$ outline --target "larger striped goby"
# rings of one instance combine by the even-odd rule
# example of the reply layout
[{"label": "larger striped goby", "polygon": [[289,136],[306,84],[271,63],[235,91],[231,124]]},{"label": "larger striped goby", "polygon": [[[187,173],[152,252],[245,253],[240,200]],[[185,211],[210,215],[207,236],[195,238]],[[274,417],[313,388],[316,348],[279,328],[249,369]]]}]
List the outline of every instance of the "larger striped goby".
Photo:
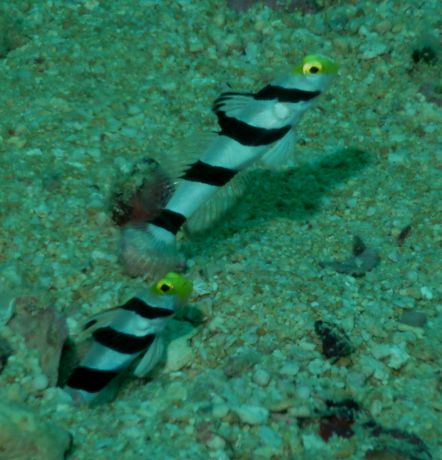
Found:
[{"label": "larger striped goby", "polygon": [[108,387],[121,373],[129,368],[134,362],[139,361],[133,371],[134,375],[139,377],[146,376],[158,362],[162,355],[161,333],[178,308],[186,303],[192,291],[192,283],[184,277],[176,273],[171,272],[155,283],[147,290],[138,294],[119,307],[103,312],[102,316],[104,320],[98,314],[85,325],[86,329],[94,329],[92,333],[92,345],[77,367],[75,367],[68,378],[64,388],[73,398],[77,402],[90,404],[98,401]]},{"label": "larger striped goby", "polygon": [[294,129],[307,109],[311,107],[320,95],[329,85],[339,69],[334,61],[321,55],[309,55],[287,75],[276,79],[256,93],[225,92],[214,101],[212,109],[217,117],[219,130],[203,151],[200,157],[186,169],[170,199],[155,218],[140,227],[125,227],[122,239],[121,258],[127,272],[132,275],[165,272],[176,267],[178,259],[175,236],[185,223],[189,224],[194,220],[204,221],[205,228],[226,207],[224,202],[236,193],[232,185],[237,174],[257,162],[272,167],[285,166],[292,152],[294,144]]}]

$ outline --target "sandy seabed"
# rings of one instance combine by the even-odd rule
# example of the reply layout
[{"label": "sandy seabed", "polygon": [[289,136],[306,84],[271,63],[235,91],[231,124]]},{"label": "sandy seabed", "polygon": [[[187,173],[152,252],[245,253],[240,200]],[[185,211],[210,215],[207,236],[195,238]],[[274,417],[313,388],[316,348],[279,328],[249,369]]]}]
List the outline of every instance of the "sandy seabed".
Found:
[{"label": "sandy seabed", "polygon": [[[418,459],[441,458],[440,356],[441,352],[441,144],[440,21],[436,2],[325,2],[310,15],[286,3],[286,9],[260,3],[238,12],[234,1],[150,1],[146,0],[54,2],[29,0],[0,6],[0,334],[14,351],[0,375],[1,400],[24,403],[40,417],[68,430],[74,437],[71,460],[128,459]],[[119,228],[111,222],[110,197],[117,178],[128,174],[133,163],[148,156],[166,164],[190,144],[188,138],[217,128],[210,106],[215,97],[228,88],[252,92],[314,51],[336,58],[341,67],[339,78],[299,125],[294,163],[277,171],[253,169],[249,189],[229,216],[203,236],[179,239],[188,260],[187,276],[196,283],[192,305],[204,312],[204,321],[189,332],[190,324],[175,320],[172,328],[185,330],[185,344],[177,353],[178,364],[149,381],[130,380],[113,403],[93,408],[76,408],[61,389],[46,386],[37,352],[5,322],[10,299],[30,295],[66,316],[73,336],[90,315],[124,302],[146,283],[142,278],[127,277],[118,262]],[[319,261],[349,258],[355,234],[380,253],[381,263],[360,278],[321,267]],[[325,357],[313,324],[319,320],[335,324],[349,337],[354,352],[336,362]],[[330,415],[328,401],[354,400],[360,407],[355,421],[342,422],[343,414]],[[433,49],[440,54],[433,59],[412,59],[413,50]],[[372,419],[387,431],[375,437],[364,424]],[[341,435],[328,426],[338,418],[352,434]],[[404,438],[404,433],[416,435],[426,447]],[[0,449],[0,459],[11,460]],[[326,429],[335,432],[327,441]]]}]

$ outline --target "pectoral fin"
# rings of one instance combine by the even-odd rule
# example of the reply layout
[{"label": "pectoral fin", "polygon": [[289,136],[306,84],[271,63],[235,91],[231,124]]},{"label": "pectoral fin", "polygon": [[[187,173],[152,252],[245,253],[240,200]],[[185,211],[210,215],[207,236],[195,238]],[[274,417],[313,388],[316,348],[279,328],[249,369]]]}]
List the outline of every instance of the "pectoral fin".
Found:
[{"label": "pectoral fin", "polygon": [[188,220],[185,225],[185,230],[192,234],[202,232],[206,230],[214,223],[218,220],[235,205],[238,200],[243,194],[249,182],[247,173],[238,173],[230,182],[216,191],[213,196],[194,213]]},{"label": "pectoral fin", "polygon": [[258,163],[273,169],[279,169],[290,165],[293,153],[295,141],[295,137],[292,128],[285,136],[278,141],[273,144],[270,148],[263,156]]},{"label": "pectoral fin", "polygon": [[156,366],[163,356],[165,348],[164,342],[161,336],[157,335],[152,343],[133,371],[133,375],[140,378],[147,376],[152,370]]}]

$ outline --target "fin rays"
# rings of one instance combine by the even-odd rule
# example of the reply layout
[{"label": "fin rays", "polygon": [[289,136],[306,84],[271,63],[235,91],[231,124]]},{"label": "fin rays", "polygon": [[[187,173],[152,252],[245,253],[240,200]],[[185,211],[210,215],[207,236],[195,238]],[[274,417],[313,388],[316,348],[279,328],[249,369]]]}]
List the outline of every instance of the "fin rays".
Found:
[{"label": "fin rays", "polygon": [[198,209],[186,223],[185,226],[185,230],[190,233],[197,233],[204,232],[230,210],[244,193],[249,182],[247,174],[241,173],[235,176],[230,182],[216,191],[212,197]]}]

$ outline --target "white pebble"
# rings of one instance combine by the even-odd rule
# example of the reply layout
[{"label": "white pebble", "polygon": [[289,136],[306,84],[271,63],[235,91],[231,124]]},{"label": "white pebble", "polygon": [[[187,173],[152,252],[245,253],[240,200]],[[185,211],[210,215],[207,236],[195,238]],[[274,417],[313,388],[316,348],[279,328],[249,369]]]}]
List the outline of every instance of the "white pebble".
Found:
[{"label": "white pebble", "polygon": [[376,359],[381,359],[388,358],[386,361],[387,366],[394,369],[399,369],[408,361],[410,357],[403,347],[397,346],[396,345],[378,344],[372,348],[372,352]]},{"label": "white pebble", "polygon": [[306,386],[298,386],[296,389],[296,395],[297,395],[299,399],[304,400],[304,401],[309,399],[310,395],[310,388]]},{"label": "white pebble", "polygon": [[25,154],[28,156],[42,156],[43,154],[42,150],[38,148],[34,148],[26,151]]},{"label": "white pebble", "polygon": [[384,43],[375,41],[370,41],[368,42],[363,44],[360,48],[361,57],[364,59],[372,59],[387,52],[388,48]]},{"label": "white pebble", "polygon": [[41,391],[47,388],[49,383],[47,376],[43,374],[40,374],[36,376],[33,381],[33,388],[37,391]]},{"label": "white pebble", "polygon": [[433,294],[430,288],[423,286],[420,290],[422,297],[427,300],[432,300],[433,298]]},{"label": "white pebble", "polygon": [[248,405],[243,405],[236,409],[237,414],[243,423],[254,425],[264,424],[268,419],[269,415],[269,411],[265,408],[260,406]]},{"label": "white pebble", "polygon": [[253,381],[257,384],[263,387],[267,386],[270,380],[270,376],[268,372],[263,369],[256,369],[253,375]]},{"label": "white pebble", "polygon": [[220,450],[224,449],[226,444],[224,440],[220,437],[216,435],[213,435],[209,440],[207,443],[208,447],[214,450]]},{"label": "white pebble", "polygon": [[308,369],[311,374],[318,375],[322,374],[325,370],[327,366],[328,367],[326,362],[325,362],[320,359],[315,359],[309,363],[308,368]]},{"label": "white pebble", "polygon": [[282,375],[293,376],[299,373],[299,365],[295,363],[290,363],[285,365],[281,368],[280,372]]},{"label": "white pebble", "polygon": [[223,403],[218,403],[220,404],[215,404],[212,409],[212,414],[215,418],[220,419],[224,417],[228,414],[229,410],[228,406],[227,405]]},{"label": "white pebble", "polygon": [[305,450],[318,450],[323,448],[325,444],[323,440],[317,435],[313,433],[311,434],[306,434],[302,435],[302,442]]},{"label": "white pebble", "polygon": [[165,368],[165,372],[170,372],[179,370],[187,366],[193,359],[194,350],[188,345],[188,336],[178,338],[170,343],[167,349],[167,356]]}]

